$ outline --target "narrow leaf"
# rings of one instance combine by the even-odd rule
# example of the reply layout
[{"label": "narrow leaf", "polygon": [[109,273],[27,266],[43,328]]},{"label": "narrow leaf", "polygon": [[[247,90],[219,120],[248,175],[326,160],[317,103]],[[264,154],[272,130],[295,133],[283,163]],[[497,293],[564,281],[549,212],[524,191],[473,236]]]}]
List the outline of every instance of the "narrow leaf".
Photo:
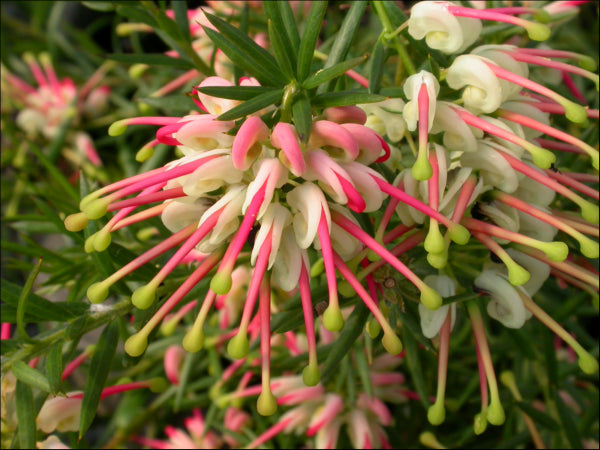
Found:
[{"label": "narrow leaf", "polygon": [[39,273],[42,263],[42,259],[40,258],[30,274],[20,295],[17,306],[17,330],[20,338],[28,340],[29,338],[25,329],[25,323],[24,319],[28,296],[32,289],[34,283]]},{"label": "narrow leaf", "polygon": [[[298,50],[300,46],[300,36],[298,30],[296,18],[295,18],[289,2],[285,1],[273,2],[279,9],[279,14],[276,14],[277,18],[282,21],[283,27],[287,34],[294,53],[293,59],[297,61]],[[264,2],[266,4],[272,2]]]},{"label": "narrow leaf", "polygon": [[32,141],[28,141],[29,148],[33,151],[38,161],[42,163],[47,171],[47,177],[55,180],[61,187],[67,195],[76,201],[80,201],[79,200],[78,196],[74,189],[69,182],[53,163],[51,163],[48,159],[38,147]]},{"label": "narrow leaf", "polygon": [[302,142],[307,143],[310,135],[312,124],[312,114],[310,101],[306,95],[303,95],[296,99],[292,105],[292,115],[295,126],[299,136]]},{"label": "narrow leaf", "polygon": [[341,62],[333,66],[319,70],[307,78],[302,84],[305,89],[311,89],[342,75],[351,69],[364,62],[368,55],[355,58]]},{"label": "narrow leaf", "polygon": [[119,320],[113,320],[107,324],[99,339],[90,364],[89,374],[86,380],[82,402],[79,433],[79,438],[81,438],[91,425],[96,414],[101,395],[105,385],[112,363],[113,358],[115,354],[119,336]]},{"label": "narrow leaf", "polygon": [[364,392],[370,397],[374,396],[373,395],[373,386],[371,382],[371,373],[369,365],[364,352],[363,348],[357,347],[353,355],[355,359],[358,374],[360,378]]},{"label": "narrow leaf", "polygon": [[[228,53],[232,47],[236,49],[232,55],[239,59],[240,53],[244,61],[244,65],[240,65],[240,67],[249,66],[255,70],[268,75],[266,80],[277,81],[283,84],[287,83],[289,79],[279,68],[275,59],[271,54],[257,44],[244,33],[221,19],[211,14],[205,13],[206,17],[221,34],[220,35],[209,28],[204,28],[211,39],[220,48],[237,64],[239,64]],[[219,42],[215,41],[215,36],[220,36]],[[227,41],[229,45],[221,46],[224,41]],[[250,74],[252,72],[246,69]]]},{"label": "narrow leaf", "polygon": [[[367,5],[367,1],[356,1],[351,3],[351,6],[345,17],[331,49],[327,60],[325,63],[325,68],[333,67],[345,59],[351,43],[363,17]],[[333,82],[329,82],[327,86],[322,86],[318,89],[320,93],[333,90]]]},{"label": "narrow leaf", "polygon": [[327,384],[330,380],[338,371],[340,362],[349,351],[353,344],[363,331],[366,322],[370,314],[369,310],[362,302],[357,304],[352,313],[346,322],[339,336],[333,345],[333,347],[323,365],[321,382],[323,385]]},{"label": "narrow leaf", "polygon": [[281,31],[275,29],[272,21],[269,19],[268,26],[268,31],[271,44],[275,58],[288,79],[291,80],[294,76],[295,71],[293,66],[293,62],[291,59],[292,51],[286,36],[282,35]]},{"label": "narrow leaf", "polygon": [[38,370],[31,367],[22,361],[18,360],[13,362],[12,367],[12,372],[17,379],[26,384],[47,393],[51,391],[48,379]]},{"label": "narrow leaf", "polygon": [[45,368],[46,376],[48,380],[51,394],[56,395],[60,392],[60,388],[62,383],[62,375],[63,367],[62,350],[63,342],[61,341],[52,346],[46,357]]},{"label": "narrow leaf", "polygon": [[311,8],[305,23],[305,28],[301,38],[298,56],[297,79],[301,82],[305,80],[309,74],[314,52],[321,28],[323,20],[327,7],[328,1],[315,1],[311,4]]},{"label": "narrow leaf", "polygon": [[191,41],[190,31],[190,27],[188,19],[188,15],[187,2],[178,2],[176,1],[171,3],[174,12],[175,18],[175,22],[179,29],[179,33],[182,38],[187,42]]},{"label": "narrow leaf", "polygon": [[419,395],[421,403],[427,408],[429,407],[428,393],[427,392],[424,381],[420,358],[420,351],[416,340],[411,332],[402,333],[402,336],[406,351],[406,360],[411,376],[411,378]]},{"label": "narrow leaf", "polygon": [[36,422],[35,424],[36,415],[33,394],[31,387],[27,384],[19,380],[16,384],[15,402],[18,427],[18,436],[20,448],[25,449],[31,449],[36,448]]},{"label": "narrow leaf", "polygon": [[[296,23],[292,12],[288,2],[263,2],[265,12],[269,20],[269,34],[271,38],[271,42],[273,42],[273,38],[271,34],[275,35],[277,39],[285,50],[286,56],[294,70],[291,73],[292,77],[296,74],[295,69],[297,61],[297,55],[299,43],[299,36]],[[288,23],[288,10],[291,15],[293,21]],[[276,59],[279,61],[277,54],[274,49]]]},{"label": "narrow leaf", "polygon": [[283,93],[283,89],[277,89],[277,90],[266,92],[251,99],[231,109],[218,117],[219,120],[233,120],[244,117],[250,114],[277,103],[281,100]]},{"label": "narrow leaf", "polygon": [[369,94],[378,94],[381,87],[381,82],[383,74],[383,69],[385,61],[385,48],[383,42],[380,40],[378,40],[373,50],[373,53],[371,59],[370,71],[369,80]]},{"label": "narrow leaf", "polygon": [[341,92],[330,92],[317,95],[312,100],[312,105],[315,107],[324,108],[338,106],[345,106],[366,103],[370,103],[382,101],[388,98],[380,95],[363,92],[349,91],[343,91]]}]

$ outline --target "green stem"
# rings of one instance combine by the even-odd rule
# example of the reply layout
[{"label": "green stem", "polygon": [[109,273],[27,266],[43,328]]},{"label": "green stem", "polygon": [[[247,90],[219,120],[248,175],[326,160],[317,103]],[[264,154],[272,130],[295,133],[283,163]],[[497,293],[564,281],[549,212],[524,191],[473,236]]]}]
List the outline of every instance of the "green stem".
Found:
[{"label": "green stem", "polygon": [[[381,1],[373,1],[372,4],[375,9],[375,11],[381,22],[384,28],[383,36],[385,39],[392,40],[393,45],[401,59],[404,67],[410,76],[416,73],[415,67],[407,52],[405,47],[398,35],[399,31],[392,26],[390,19]],[[405,25],[403,24],[400,28],[401,28]]]}]

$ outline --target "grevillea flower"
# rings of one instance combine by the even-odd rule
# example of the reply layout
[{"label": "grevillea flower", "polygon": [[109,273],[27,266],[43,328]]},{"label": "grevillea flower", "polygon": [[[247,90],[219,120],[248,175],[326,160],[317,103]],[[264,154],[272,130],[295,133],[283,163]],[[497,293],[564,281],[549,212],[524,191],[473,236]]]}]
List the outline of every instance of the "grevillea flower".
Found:
[{"label": "grevillea flower", "polygon": [[76,165],[81,165],[85,162],[98,166],[102,165],[91,138],[83,130],[85,120],[97,117],[106,110],[111,89],[105,85],[98,86],[107,68],[102,66],[84,85],[79,86],[70,78],[60,79],[55,72],[50,56],[46,53],[40,54],[38,58],[27,52],[22,58],[36,81],[32,84],[10,72],[3,65],[1,75],[3,92],[17,110],[16,123],[29,137],[42,136],[47,139],[52,140],[58,136],[62,127],[68,126],[67,143],[63,152],[66,158],[71,160]]},{"label": "grevillea flower", "polygon": [[[106,225],[86,241],[87,251],[103,251],[109,244],[112,231],[158,214],[173,235],[105,280],[90,286],[87,297],[94,303],[104,301],[111,285],[151,259],[178,245],[179,249],[153,280],[135,290],[132,299],[134,306],[144,309],[152,305],[160,282],[193,250],[197,249],[208,255],[196,270],[141,330],[126,342],[127,353],[138,355],[144,351],[149,334],[197,283],[216,267],[208,292],[196,321],[183,341],[184,349],[197,352],[203,345],[203,325],[216,296],[228,294],[232,285],[232,275],[241,252],[253,228],[257,230],[251,246],[250,262],[254,267],[238,330],[227,346],[231,355],[240,358],[248,353],[247,335],[257,299],[261,318],[269,315],[269,287],[272,283],[287,291],[300,286],[308,335],[312,334],[312,313],[308,275],[310,268],[307,250],[314,247],[322,255],[329,291],[329,305],[323,316],[325,327],[338,331],[343,325],[337,290],[336,269],[346,278],[371,310],[384,332],[384,344],[391,353],[400,353],[400,341],[375,302],[352,275],[346,263],[366,247],[372,250],[406,276],[421,293],[421,301],[430,308],[438,307],[442,298],[392,254],[363,231],[351,214],[377,210],[388,194],[448,226],[451,239],[463,243],[469,238],[465,229],[387,182],[367,165],[387,158],[389,148],[378,134],[361,124],[366,116],[338,110],[340,123],[325,119],[315,120],[307,146],[301,144],[294,125],[279,122],[271,131],[258,116],[248,117],[233,138],[226,133],[234,127],[233,122],[217,121],[215,116],[233,107],[236,103],[203,95],[198,98],[210,114],[189,115],[182,118],[137,118],[120,121],[111,127],[111,134],[119,133],[128,125],[143,123],[161,125],[151,146],[158,142],[178,146],[185,156],[161,168],[105,187],[81,200],[82,213],[67,217],[66,224],[71,231],[83,228],[89,219],[98,219],[108,211],[118,212]],[[263,379],[268,380],[268,320],[261,320],[261,346],[264,358]],[[315,347],[311,344],[311,357],[305,375],[306,383],[315,384],[319,379]],[[132,215],[136,208],[154,202],[164,203]],[[225,81],[210,77],[201,86],[222,85]],[[126,200],[122,198],[135,193],[139,196]]]}]

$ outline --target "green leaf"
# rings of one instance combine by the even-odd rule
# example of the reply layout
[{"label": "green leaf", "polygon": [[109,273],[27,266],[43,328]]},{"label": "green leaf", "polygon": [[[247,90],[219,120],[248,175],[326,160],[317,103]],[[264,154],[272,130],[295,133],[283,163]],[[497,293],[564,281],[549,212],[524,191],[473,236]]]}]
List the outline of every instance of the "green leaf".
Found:
[{"label": "green leaf", "polygon": [[[353,1],[351,5],[350,9],[346,14],[336,37],[325,64],[325,68],[333,67],[345,59],[351,43],[363,17],[367,5],[367,1]],[[333,81],[326,86],[320,86],[319,93],[331,91],[333,88]]]},{"label": "green leaf", "polygon": [[297,80],[303,82],[309,75],[314,52],[328,3],[327,1],[313,1],[305,25],[300,44],[298,55]]},{"label": "green leaf", "polygon": [[121,62],[125,62],[131,64],[135,64],[137,63],[151,65],[159,65],[180,68],[188,70],[195,68],[194,64],[186,58],[175,58],[163,54],[141,53],[124,54],[122,53],[114,53],[106,55],[106,58]]},{"label": "green leaf", "polygon": [[29,339],[25,327],[25,312],[28,298],[34,283],[39,273],[43,259],[40,258],[29,275],[18,300],[17,307],[17,319],[16,324],[18,333],[20,338],[27,340]]},{"label": "green leaf", "polygon": [[190,31],[190,27],[188,19],[188,10],[186,2],[180,2],[176,1],[171,3],[171,6],[174,12],[175,18],[175,22],[179,29],[179,35],[187,42],[191,41]]},{"label": "green leaf", "polygon": [[309,90],[344,74],[349,70],[365,61],[367,55],[355,58],[341,62],[333,66],[319,70],[307,78],[302,84],[304,88]]},{"label": "green leaf", "polygon": [[357,304],[341,331],[323,365],[322,372],[321,383],[325,386],[338,371],[340,362],[349,351],[356,340],[360,336],[364,329],[365,324],[370,314],[369,310],[362,302]]},{"label": "green leaf", "polygon": [[293,54],[289,41],[287,40],[287,36],[282,35],[281,30],[275,30],[272,20],[268,20],[268,31],[272,49],[276,60],[288,79],[293,79],[295,74],[294,63],[291,58]]},{"label": "green leaf", "polygon": [[173,114],[177,113],[186,114],[191,110],[195,109],[195,105],[193,101],[188,95],[171,95],[160,97],[146,97],[138,99],[138,102],[143,103],[162,110],[167,111]]},{"label": "green leaf", "polygon": [[206,17],[220,33],[220,34],[209,28],[203,27],[209,37],[215,44],[219,48],[236,64],[263,81],[261,84],[267,85],[278,84],[286,84],[290,79],[280,70],[274,57],[264,49],[257,44],[245,34],[233,26],[213,15],[206,13]]},{"label": "green leaf", "polygon": [[100,337],[90,363],[90,367],[88,376],[86,380],[82,402],[80,419],[79,438],[81,439],[92,423],[96,413],[103,389],[104,389],[116,350],[119,337],[119,320],[113,320],[107,324]]},{"label": "green leaf", "polygon": [[33,152],[38,160],[42,163],[47,171],[48,172],[46,176],[55,180],[63,190],[66,195],[77,201],[79,200],[77,193],[69,182],[65,177],[58,169],[55,164],[49,161],[48,159],[38,147],[30,140],[28,143],[29,147]]},{"label": "green leaf", "polygon": [[149,11],[144,8],[138,6],[118,5],[116,9],[117,13],[129,19],[133,22],[146,24],[150,26],[154,29],[158,28],[158,23],[154,17]]},{"label": "green leaf", "polygon": [[312,100],[312,104],[314,107],[325,108],[337,106],[344,106],[368,103],[379,102],[387,99],[388,98],[381,95],[367,93],[363,91],[344,91],[340,92],[330,92],[317,95]]},{"label": "green leaf", "polygon": [[406,350],[406,360],[409,371],[417,392],[419,395],[421,402],[425,408],[429,407],[428,395],[425,384],[423,374],[420,357],[420,351],[417,342],[412,332],[402,333],[404,345]]},{"label": "green leaf", "polygon": [[219,116],[217,120],[233,120],[241,118],[267,107],[277,103],[280,101],[283,95],[283,89],[278,89],[272,91],[266,92],[255,97],[235,107]]},{"label": "green leaf", "polygon": [[16,385],[15,401],[16,405],[16,411],[18,426],[18,435],[20,448],[25,449],[32,449],[36,448],[36,414],[32,389],[28,384],[18,381]]},{"label": "green leaf", "polygon": [[48,379],[38,370],[31,367],[22,361],[18,360],[13,362],[12,367],[12,372],[18,380],[32,387],[48,393],[51,391]]},{"label": "green leaf", "polygon": [[571,447],[572,448],[577,449],[584,448],[579,430],[573,418],[573,412],[567,408],[557,390],[555,392],[554,398],[562,426],[561,428],[565,435]]},{"label": "green leaf", "polygon": [[292,115],[295,126],[301,141],[306,144],[310,136],[312,125],[312,115],[310,102],[305,93],[296,99],[292,105]]},{"label": "green leaf", "polygon": [[373,395],[373,386],[371,382],[371,369],[366,358],[364,350],[362,346],[358,346],[353,353],[353,357],[354,356],[358,374],[361,381],[364,392],[370,397],[374,396]]},{"label": "green leaf", "polygon": [[[80,303],[51,302],[33,293],[29,292],[24,302],[27,306],[25,313],[24,320],[28,322],[40,322],[57,321],[62,322],[67,321],[79,316],[89,309],[88,304]],[[19,301],[19,296],[22,291],[20,286],[5,279],[1,279],[0,294],[3,302],[2,309],[2,322],[16,323],[16,312]]]},{"label": "green leaf", "polygon": [[551,430],[555,431],[559,429],[560,425],[550,416],[546,413],[542,412],[526,402],[520,401],[515,402],[515,403],[519,409],[520,409],[539,425]]},{"label": "green leaf", "polygon": [[278,88],[261,86],[233,86],[229,87],[213,86],[207,86],[203,87],[198,87],[197,90],[202,93],[215,97],[237,100],[249,100],[261,94],[278,90]]},{"label": "green leaf", "polygon": [[[297,62],[297,55],[300,42],[297,25],[290,6],[286,0],[281,2],[263,2],[265,12],[270,21],[269,27],[273,29],[273,32],[281,42],[286,54],[286,58],[291,62],[291,67],[295,69]],[[292,77],[296,74],[295,70],[292,71]],[[275,51],[275,55],[278,60],[277,55]],[[271,31],[268,32],[271,36]]]},{"label": "green leaf", "polygon": [[45,370],[49,385],[51,394],[56,395],[61,391],[63,364],[62,352],[63,342],[61,341],[52,346],[46,357],[45,366]]},{"label": "green leaf", "polygon": [[374,94],[378,94],[381,87],[381,82],[383,74],[384,65],[385,61],[385,47],[382,41],[378,40],[374,47],[373,52],[371,59],[370,71],[369,80],[369,93]]},{"label": "green leaf", "polygon": [[111,3],[113,2],[105,1],[82,1],[82,4],[87,7],[94,10],[104,12],[109,12],[114,10],[116,6]]}]

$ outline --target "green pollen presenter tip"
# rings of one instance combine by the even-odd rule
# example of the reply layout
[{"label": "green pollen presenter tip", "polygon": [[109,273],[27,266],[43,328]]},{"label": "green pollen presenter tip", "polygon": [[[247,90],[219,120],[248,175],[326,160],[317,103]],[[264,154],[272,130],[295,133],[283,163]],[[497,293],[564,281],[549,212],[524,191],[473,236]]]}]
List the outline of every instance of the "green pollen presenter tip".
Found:
[{"label": "green pollen presenter tip", "polygon": [[156,288],[153,284],[149,283],[136,289],[133,293],[132,298],[132,302],[135,307],[142,310],[146,309],[150,307],[154,301],[156,296]]},{"label": "green pollen presenter tip", "polygon": [[83,212],[88,219],[95,220],[100,218],[104,216],[110,203],[110,199],[96,199],[86,203],[82,209]]},{"label": "green pollen presenter tip", "polygon": [[167,381],[163,378],[158,377],[160,378],[155,378],[151,380],[150,379],[150,384],[149,389],[154,393],[161,393],[167,390],[168,386],[168,385]]},{"label": "green pollen presenter tip", "polygon": [[169,336],[173,335],[177,328],[177,326],[179,322],[179,318],[177,317],[173,317],[170,319],[165,321],[161,324],[160,331],[163,336]]},{"label": "green pollen presenter tip", "polygon": [[152,157],[154,153],[154,151],[153,147],[147,146],[149,147],[142,147],[136,154],[135,158],[137,162],[143,162]]},{"label": "green pollen presenter tip", "polygon": [[437,426],[443,423],[445,419],[445,408],[443,402],[437,401],[433,404],[432,404],[428,410],[427,416],[428,420],[432,425]]},{"label": "green pollen presenter tip", "polygon": [[428,263],[433,267],[437,269],[443,269],[447,265],[448,259],[448,254],[447,250],[440,253],[427,253],[427,259]]},{"label": "green pollen presenter tip", "polygon": [[326,309],[323,314],[323,323],[326,329],[333,332],[341,330],[344,324],[344,320],[341,312],[339,308],[329,305]]},{"label": "green pollen presenter tip", "polygon": [[582,235],[579,239],[581,253],[588,258],[595,259],[599,257],[599,246],[598,242],[596,242],[587,237]]},{"label": "green pollen presenter tip", "polygon": [[64,221],[65,228],[69,231],[73,232],[77,232],[83,230],[87,226],[88,220],[84,213],[80,212],[78,213],[72,214],[66,217]]},{"label": "green pollen presenter tip", "polygon": [[109,230],[103,228],[96,233],[93,243],[93,247],[96,252],[101,252],[105,250],[110,245],[112,238]]},{"label": "green pollen presenter tip", "polygon": [[530,273],[525,269],[519,265],[513,262],[511,263],[509,262],[506,266],[508,270],[508,278],[510,283],[514,286],[519,286],[523,285],[529,281],[530,277]]},{"label": "green pollen presenter tip", "polygon": [[436,254],[441,253],[445,250],[446,245],[445,240],[439,229],[437,222],[432,222],[430,228],[426,237],[424,241],[424,247],[427,252]]},{"label": "green pollen presenter tip", "polygon": [[211,280],[210,285],[211,290],[218,295],[223,295],[227,294],[230,290],[232,285],[232,279],[230,271],[218,271]]},{"label": "green pollen presenter tip", "polygon": [[270,390],[263,389],[257,400],[257,412],[263,416],[270,416],[274,414],[277,410],[277,401],[276,399]]},{"label": "green pollen presenter tip", "polygon": [[563,242],[544,242],[537,247],[542,251],[543,251],[550,260],[557,262],[562,262],[567,258],[569,249],[567,245]]},{"label": "green pollen presenter tip", "polygon": [[475,416],[474,421],[473,428],[474,426],[474,432],[476,435],[480,435],[486,430],[487,426],[487,420],[486,413],[484,412],[480,412],[482,413],[479,413]]},{"label": "green pollen presenter tip", "polygon": [[387,352],[394,356],[399,354],[403,351],[403,346],[400,340],[396,334],[390,331],[385,333],[382,339],[382,343]]},{"label": "green pollen presenter tip", "polygon": [[418,181],[425,181],[431,178],[433,174],[433,170],[431,165],[427,157],[426,152],[422,152],[423,156],[419,155],[416,161],[411,170],[411,173],[414,179]]},{"label": "green pollen presenter tip", "polygon": [[503,408],[499,400],[492,398],[489,406],[487,412],[487,419],[489,423],[496,426],[501,425],[505,422],[505,413]]},{"label": "green pollen presenter tip", "polygon": [[195,327],[193,326],[186,334],[183,339],[182,344],[183,348],[187,351],[191,353],[195,353],[199,351],[203,348],[205,339],[202,327]]},{"label": "green pollen presenter tip", "polygon": [[572,122],[580,124],[584,124],[588,121],[586,109],[582,106],[568,100],[561,103],[565,110],[565,116]]},{"label": "green pollen presenter tip", "polygon": [[91,285],[87,290],[87,296],[91,303],[96,304],[103,302],[108,296],[109,285],[103,281],[101,282],[97,282]]},{"label": "green pollen presenter tip", "polygon": [[430,310],[437,310],[442,304],[442,298],[438,292],[431,288],[426,285],[421,291],[420,300],[423,305]]},{"label": "green pollen presenter tip", "polygon": [[369,320],[368,320],[365,326],[366,330],[371,338],[371,339],[375,339],[379,334],[381,330],[381,326],[377,320],[373,318]]},{"label": "green pollen presenter tip", "polygon": [[227,351],[230,356],[235,359],[242,359],[248,355],[249,347],[249,342],[247,337],[245,333],[240,330],[237,335],[230,339],[227,346]]},{"label": "green pollen presenter tip", "polygon": [[529,146],[528,149],[530,152],[534,164],[542,169],[549,169],[556,160],[556,156],[551,151],[535,146]]},{"label": "green pollen presenter tip", "polygon": [[127,127],[127,119],[123,119],[125,120],[121,120],[117,121],[110,125],[108,132],[109,135],[114,137],[118,136],[122,134],[126,131]]},{"label": "green pollen presenter tip", "polygon": [[463,245],[467,244],[470,238],[470,234],[467,228],[462,225],[455,223],[450,226],[448,230],[449,235],[452,241],[459,245]]},{"label": "green pollen presenter tip", "polygon": [[304,384],[310,387],[314,386],[318,384],[320,380],[320,373],[319,368],[317,364],[311,364],[309,363],[303,370],[302,376]]},{"label": "green pollen presenter tip", "polygon": [[598,362],[593,356],[586,352],[580,352],[579,355],[578,364],[581,369],[585,374],[592,375],[598,372],[599,366]]},{"label": "green pollen presenter tip", "polygon": [[584,200],[578,202],[581,209],[582,217],[587,221],[593,224],[598,224],[599,220],[599,210],[598,206]]},{"label": "green pollen presenter tip", "polygon": [[539,23],[535,23],[531,22],[526,28],[529,38],[536,41],[544,41],[548,39],[551,35],[551,31],[549,27],[543,24]]},{"label": "green pollen presenter tip", "polygon": [[146,349],[148,344],[147,335],[141,331],[133,335],[128,338],[124,345],[124,349],[127,354],[133,357],[137,357],[142,355]]}]

